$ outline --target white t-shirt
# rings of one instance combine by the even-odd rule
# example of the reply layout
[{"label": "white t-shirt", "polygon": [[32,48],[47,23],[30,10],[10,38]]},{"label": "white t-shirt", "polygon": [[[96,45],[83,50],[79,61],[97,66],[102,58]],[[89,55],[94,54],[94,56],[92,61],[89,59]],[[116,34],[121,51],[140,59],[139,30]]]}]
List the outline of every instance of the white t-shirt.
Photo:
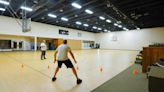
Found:
[{"label": "white t-shirt", "polygon": [[71,50],[69,46],[65,44],[61,44],[56,50],[58,51],[57,58],[57,60],[62,61],[69,59],[68,58],[68,56],[67,55],[70,50]]},{"label": "white t-shirt", "polygon": [[41,45],[40,46],[42,51],[48,50],[47,49],[47,47],[45,43],[41,43]]}]

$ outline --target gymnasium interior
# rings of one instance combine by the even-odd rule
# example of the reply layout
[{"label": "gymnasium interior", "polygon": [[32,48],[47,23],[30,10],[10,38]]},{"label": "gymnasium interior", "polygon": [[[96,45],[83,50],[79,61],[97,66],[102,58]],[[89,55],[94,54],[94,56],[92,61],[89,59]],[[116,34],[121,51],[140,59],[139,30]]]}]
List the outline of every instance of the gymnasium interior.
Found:
[{"label": "gymnasium interior", "polygon": [[[164,14],[164,0],[0,0],[0,92],[164,92]],[[54,63],[54,53],[58,47],[63,43],[63,39],[68,41],[68,45],[71,49],[77,61],[76,64],[69,54],[68,55],[76,70],[78,75],[82,80],[81,84],[76,84],[76,79],[71,70],[64,65],[62,67],[57,75],[57,79],[54,83],[52,80],[57,63]],[[46,59],[43,60],[40,58],[41,54],[41,44],[44,39],[47,48],[46,53]]]}]

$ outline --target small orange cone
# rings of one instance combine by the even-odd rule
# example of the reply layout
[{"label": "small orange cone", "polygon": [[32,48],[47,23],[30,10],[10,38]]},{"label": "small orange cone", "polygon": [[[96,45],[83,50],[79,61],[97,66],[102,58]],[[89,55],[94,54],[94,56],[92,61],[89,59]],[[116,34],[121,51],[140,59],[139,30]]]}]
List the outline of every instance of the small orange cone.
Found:
[{"label": "small orange cone", "polygon": [[134,69],[133,72],[134,75],[138,75],[136,74],[138,73],[136,69]]},{"label": "small orange cone", "polygon": [[21,67],[24,68],[24,65],[22,63]]},{"label": "small orange cone", "polygon": [[50,69],[50,66],[48,64],[48,69]]}]

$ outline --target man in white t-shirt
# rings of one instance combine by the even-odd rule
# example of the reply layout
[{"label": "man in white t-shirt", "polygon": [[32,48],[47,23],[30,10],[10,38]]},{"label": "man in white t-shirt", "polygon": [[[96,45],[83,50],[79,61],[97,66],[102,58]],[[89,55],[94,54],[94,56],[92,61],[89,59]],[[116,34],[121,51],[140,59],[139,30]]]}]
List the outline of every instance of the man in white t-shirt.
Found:
[{"label": "man in white t-shirt", "polygon": [[55,71],[54,78],[53,76],[52,81],[55,81],[56,79],[56,75],[60,68],[61,68],[62,64],[65,64],[67,68],[71,68],[73,72],[73,73],[77,79],[77,84],[83,83],[82,82],[82,81],[78,76],[76,71],[72,63],[68,57],[68,53],[71,55],[74,60],[75,64],[76,63],[78,62],[76,61],[74,56],[70,48],[67,44],[67,40],[65,40],[64,39],[63,44],[60,45],[56,50],[54,56],[54,64],[57,60],[58,64],[58,66]]},{"label": "man in white t-shirt", "polygon": [[46,55],[47,46],[46,45],[46,41],[44,39],[43,41],[40,45],[41,51],[41,60],[46,59],[45,55]]}]

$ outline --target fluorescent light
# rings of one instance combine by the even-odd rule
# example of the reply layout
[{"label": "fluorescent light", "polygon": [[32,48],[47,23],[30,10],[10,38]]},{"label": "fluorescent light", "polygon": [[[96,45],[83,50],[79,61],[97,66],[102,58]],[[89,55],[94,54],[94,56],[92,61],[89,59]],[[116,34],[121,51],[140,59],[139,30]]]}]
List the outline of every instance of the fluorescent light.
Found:
[{"label": "fluorescent light", "polygon": [[118,25],[119,28],[122,28],[122,25]]},{"label": "fluorescent light", "polygon": [[74,3],[70,4],[74,7],[79,9],[83,7],[82,6],[76,3]]},{"label": "fluorescent light", "polygon": [[111,23],[111,20],[107,19],[106,22]]},{"label": "fluorescent light", "polygon": [[124,27],[123,28],[124,30],[128,31],[130,30]]},{"label": "fluorescent light", "polygon": [[118,26],[118,24],[116,23],[114,23],[114,26]]},{"label": "fluorescent light", "polygon": [[98,28],[98,30],[102,30],[102,28]]},{"label": "fluorescent light", "polygon": [[0,1],[0,3],[5,5],[9,5],[9,2],[1,0]]},{"label": "fluorescent light", "polygon": [[103,16],[99,16],[99,17],[101,20],[105,20],[105,19]]},{"label": "fluorescent light", "polygon": [[5,11],[5,9],[4,8],[0,8],[0,11]]},{"label": "fluorescent light", "polygon": [[109,31],[105,29],[104,32],[105,32]]},{"label": "fluorescent light", "polygon": [[89,14],[93,14],[94,13],[90,10],[86,9],[85,12]]},{"label": "fluorescent light", "polygon": [[140,28],[137,28],[137,30],[140,30]]},{"label": "fluorescent light", "polygon": [[127,30],[127,28],[123,27],[124,30]]},{"label": "fluorescent light", "polygon": [[48,16],[53,18],[57,18],[57,16],[53,14],[49,13]]},{"label": "fluorescent light", "polygon": [[82,23],[78,21],[76,23],[77,25],[81,25]]},{"label": "fluorescent light", "polygon": [[129,31],[129,29],[126,29],[126,31]]},{"label": "fluorescent light", "polygon": [[25,6],[21,6],[21,9],[24,10],[28,11],[32,11],[32,8],[26,7]]},{"label": "fluorescent light", "polygon": [[61,20],[66,21],[68,21],[68,19],[64,17],[62,17]]},{"label": "fluorescent light", "polygon": [[97,29],[97,27],[95,26],[91,27],[94,29]]},{"label": "fluorescent light", "polygon": [[82,24],[86,27],[90,26],[87,24],[86,24]]}]

